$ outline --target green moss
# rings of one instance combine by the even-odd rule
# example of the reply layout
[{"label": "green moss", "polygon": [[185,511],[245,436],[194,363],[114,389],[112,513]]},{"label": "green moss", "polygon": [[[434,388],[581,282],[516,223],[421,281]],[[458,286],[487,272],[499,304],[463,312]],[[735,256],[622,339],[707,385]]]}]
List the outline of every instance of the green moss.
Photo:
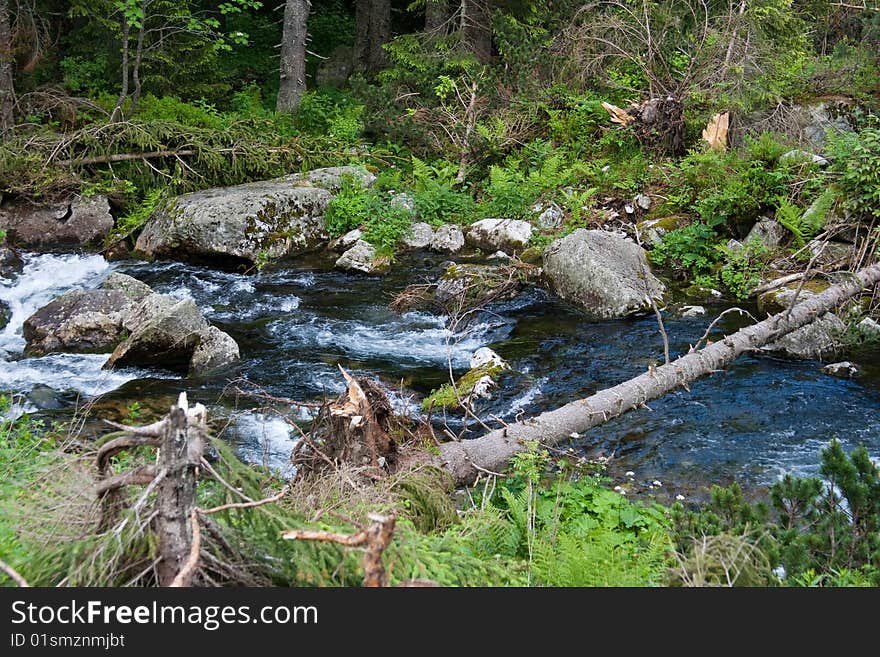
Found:
[{"label": "green moss", "polygon": [[431,408],[454,409],[460,407],[459,399],[465,399],[472,393],[475,386],[482,377],[488,376],[494,380],[504,370],[502,366],[490,362],[469,371],[456,381],[454,388],[451,384],[446,384],[435,390],[422,401],[422,410],[426,412]]}]

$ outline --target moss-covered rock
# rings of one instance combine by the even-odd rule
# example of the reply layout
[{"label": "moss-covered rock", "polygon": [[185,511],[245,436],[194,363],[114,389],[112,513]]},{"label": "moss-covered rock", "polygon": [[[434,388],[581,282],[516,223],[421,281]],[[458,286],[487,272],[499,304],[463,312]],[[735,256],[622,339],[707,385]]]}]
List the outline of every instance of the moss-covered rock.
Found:
[{"label": "moss-covered rock", "polygon": [[422,401],[421,407],[424,412],[441,409],[452,410],[461,408],[461,404],[467,405],[476,397],[485,397],[488,393],[488,389],[496,384],[497,377],[503,372],[504,366],[496,362],[490,361],[471,369],[457,380],[454,386],[448,383],[435,390]]}]

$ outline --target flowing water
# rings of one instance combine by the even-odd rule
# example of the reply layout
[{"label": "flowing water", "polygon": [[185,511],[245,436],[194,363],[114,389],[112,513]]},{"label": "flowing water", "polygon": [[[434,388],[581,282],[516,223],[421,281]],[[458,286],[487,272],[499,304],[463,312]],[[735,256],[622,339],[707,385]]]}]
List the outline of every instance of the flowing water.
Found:
[{"label": "flowing water", "polygon": [[[413,259],[400,264],[390,276],[381,279],[349,275],[329,269],[326,261],[299,261],[293,267],[246,276],[178,263],[106,262],[101,256],[27,255],[24,272],[12,281],[0,279],[0,298],[12,309],[12,319],[0,335],[0,389],[23,394],[23,408],[64,420],[89,401],[98,409],[122,408],[135,400],[146,410],[162,413],[181,390],[209,406],[225,427],[222,435],[236,445],[242,457],[283,470],[296,436],[282,417],[233,392],[233,386],[262,388],[269,395],[310,402],[337,395],[345,388],[337,366],[381,379],[398,411],[418,414],[418,398],[448,380],[450,366],[457,376],[467,370],[470,355],[480,346],[490,346],[511,364],[490,401],[479,406],[480,416],[508,422],[547,410],[636,376],[662,357],[662,342],[654,316],[593,324],[537,288],[528,290],[515,299],[495,306],[463,331],[451,334],[444,318],[427,312],[394,313],[387,308],[389,300],[410,282],[428,280],[441,270],[439,258]],[[611,473],[626,481],[625,471],[634,471],[629,488],[635,493],[650,491],[663,500],[677,494],[702,496],[708,484],[738,481],[747,488],[767,485],[784,473],[811,474],[817,470],[820,449],[835,435],[848,449],[863,442],[874,457],[880,454],[880,353],[858,354],[864,373],[853,381],[822,375],[819,362],[795,362],[763,356],[743,356],[729,368],[648,404],[650,408],[632,412],[594,429],[572,445],[585,458],[611,457]],[[21,323],[32,312],[68,288],[97,286],[112,269],[140,278],[160,293],[194,298],[210,321],[233,336],[241,347],[242,361],[219,376],[184,380],[160,369],[103,371],[104,355],[52,355],[39,358],[22,357]],[[673,359],[700,338],[710,319],[665,317]],[[720,322],[713,337],[736,330],[744,321],[733,313]],[[458,433],[463,427],[460,417],[434,418]],[[290,409],[290,414],[304,422],[310,418],[308,408]]]}]

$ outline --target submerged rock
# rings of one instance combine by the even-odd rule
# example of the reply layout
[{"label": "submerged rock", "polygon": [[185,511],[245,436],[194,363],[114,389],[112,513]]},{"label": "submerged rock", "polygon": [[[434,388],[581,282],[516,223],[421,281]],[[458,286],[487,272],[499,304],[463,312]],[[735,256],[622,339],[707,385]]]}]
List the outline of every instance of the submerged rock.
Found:
[{"label": "submerged rock", "polygon": [[[846,329],[844,322],[835,314],[829,312],[805,326],[762,348],[765,351],[782,353],[789,357],[803,359],[824,359],[842,350],[841,336]],[[816,296],[829,287],[829,283],[821,280],[807,281],[799,292],[797,283],[761,294],[758,299],[758,308],[760,312],[770,315],[786,311],[791,307],[793,302],[800,303]]]},{"label": "submerged rock", "polygon": [[623,317],[651,308],[651,299],[660,300],[666,288],[651,272],[645,251],[633,241],[606,231],[578,229],[566,237],[552,243],[544,252],[544,275],[552,292],[561,298],[579,306],[595,319],[611,319]]},{"label": "submerged rock", "polygon": [[75,196],[65,203],[45,206],[35,206],[23,203],[0,208],[0,229],[6,230],[9,243],[32,248],[64,248],[94,246],[100,243],[107,236],[114,226],[114,222],[107,197],[102,195],[88,197]]},{"label": "submerged rock", "polygon": [[531,238],[532,232],[532,227],[530,223],[522,220],[510,219],[487,218],[474,223],[467,229],[466,242],[470,245],[488,251],[502,250],[509,252],[520,251],[525,248]]},{"label": "submerged rock", "polygon": [[0,299],[0,332],[4,329],[8,323],[11,317],[11,310],[6,302]]},{"label": "submerged rock", "polygon": [[15,274],[21,273],[23,266],[23,262],[20,256],[13,250],[7,247],[0,246],[0,278],[12,279]]},{"label": "submerged rock", "polygon": [[832,363],[827,365],[822,368],[822,372],[832,376],[835,376],[843,378],[852,378],[859,373],[859,368],[854,363],[847,361],[842,361],[844,362]]}]

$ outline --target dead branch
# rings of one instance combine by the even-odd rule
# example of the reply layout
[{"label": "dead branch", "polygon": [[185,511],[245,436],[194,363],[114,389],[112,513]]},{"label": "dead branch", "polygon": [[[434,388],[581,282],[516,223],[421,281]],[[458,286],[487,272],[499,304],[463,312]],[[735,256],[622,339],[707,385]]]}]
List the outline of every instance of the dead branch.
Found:
[{"label": "dead branch", "polygon": [[193,507],[190,516],[192,538],[189,556],[180,571],[169,585],[169,587],[186,587],[190,586],[193,576],[198,566],[201,546],[201,535],[199,525],[199,511],[197,507]]},{"label": "dead branch", "polygon": [[289,530],[282,532],[281,537],[286,540],[307,540],[336,543],[348,547],[365,547],[364,563],[364,574],[363,587],[382,587],[387,586],[387,576],[381,558],[382,553],[386,550],[392,538],[396,520],[394,515],[384,516],[371,513],[368,517],[371,523],[366,529],[351,535],[332,532],[327,532],[315,530]]},{"label": "dead branch", "polygon": [[23,576],[22,576],[14,569],[3,561],[0,559],[0,569],[4,572],[15,582],[17,586],[24,588],[29,588],[30,586]]},{"label": "dead branch", "polygon": [[157,468],[153,465],[145,465],[133,470],[105,479],[98,484],[96,488],[96,495],[102,496],[109,492],[131,485],[145,485],[151,483],[156,476],[157,472]]},{"label": "dead branch", "polygon": [[290,490],[289,485],[285,485],[276,495],[261,500],[242,503],[231,503],[207,509],[197,509],[200,514],[205,515],[232,509],[240,509],[253,508],[278,501],[284,497]]}]

